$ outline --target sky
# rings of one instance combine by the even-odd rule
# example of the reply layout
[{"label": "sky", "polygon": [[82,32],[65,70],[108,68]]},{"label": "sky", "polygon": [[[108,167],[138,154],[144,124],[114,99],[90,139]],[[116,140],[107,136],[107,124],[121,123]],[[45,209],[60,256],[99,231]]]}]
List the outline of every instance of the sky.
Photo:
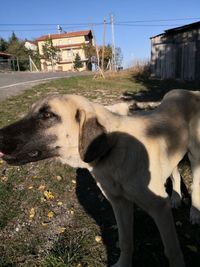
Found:
[{"label": "sky", "polygon": [[136,60],[145,60],[150,58],[151,50],[151,46],[150,37],[157,35],[168,29],[192,23],[200,20],[200,0],[169,0],[165,1],[153,0],[148,1],[142,0],[76,0],[72,1],[68,0],[36,0],[32,1],[24,0],[7,0],[1,5],[0,26],[0,37],[7,39],[10,37],[13,31],[21,39],[27,39],[32,40],[42,35],[57,32],[57,25],[62,26],[63,30],[67,32],[89,29],[93,29],[96,39],[97,45],[102,45],[103,41],[103,32],[104,28],[103,23],[105,17],[106,21],[106,44],[112,44],[112,38],[110,20],[112,14],[114,18],[114,32],[115,46],[121,48],[123,56],[123,67],[131,66]]}]

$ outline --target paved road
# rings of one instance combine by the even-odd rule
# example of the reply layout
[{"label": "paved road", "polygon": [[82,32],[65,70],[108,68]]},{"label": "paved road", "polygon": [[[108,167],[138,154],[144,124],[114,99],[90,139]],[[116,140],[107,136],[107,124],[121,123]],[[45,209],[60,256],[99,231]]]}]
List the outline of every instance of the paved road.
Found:
[{"label": "paved road", "polygon": [[68,77],[80,75],[85,75],[90,73],[87,72],[79,72],[81,73],[73,72],[63,72],[55,73],[57,72],[51,73],[53,72],[45,73],[41,73],[19,72],[14,72],[12,73],[0,73],[0,101],[12,96],[22,93],[23,91],[31,88],[35,85],[63,77]]}]

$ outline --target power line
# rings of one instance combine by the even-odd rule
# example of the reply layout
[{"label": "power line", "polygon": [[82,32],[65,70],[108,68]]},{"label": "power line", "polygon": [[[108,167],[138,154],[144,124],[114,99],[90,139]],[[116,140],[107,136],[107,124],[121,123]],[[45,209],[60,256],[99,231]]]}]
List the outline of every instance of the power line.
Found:
[{"label": "power line", "polygon": [[0,28],[0,32],[8,32],[17,31],[15,32],[20,31],[29,31],[27,32],[34,31],[54,31],[57,29],[53,28],[55,29],[5,29],[1,30]]},{"label": "power line", "polygon": [[171,27],[182,26],[182,24],[121,24],[117,23],[114,25],[119,26],[123,26],[138,27]]},{"label": "power line", "polygon": [[[115,26],[120,27],[178,27],[183,25],[181,24],[152,24],[150,23],[157,22],[178,21],[195,20],[200,19],[200,18],[175,18],[173,19],[163,19],[147,20],[143,20],[115,21]],[[8,24],[0,23],[0,27],[13,27],[10,29],[4,29],[6,28],[0,29],[0,32],[37,32],[41,31],[46,32],[48,31],[51,32],[55,31],[56,28],[40,28],[40,26],[53,26],[57,27],[58,24],[51,23],[37,23],[27,24],[23,23],[19,24]],[[62,25],[63,28],[64,26],[64,32],[68,30],[74,30],[82,28],[89,27],[89,23],[61,23],[58,25]],[[111,25],[112,27],[111,22],[96,22],[92,24],[95,26],[110,25]],[[25,27],[36,26],[39,28],[31,28],[33,29],[25,28],[13,28],[16,27],[21,27],[21,26]]]},{"label": "power line", "polygon": [[196,17],[198,18],[183,18],[167,19],[163,19],[147,20],[137,20],[137,21],[135,20],[131,21],[133,20],[127,21],[120,21],[116,23],[136,23],[151,22],[160,22],[175,21],[190,20],[199,20],[200,18],[200,17]]},{"label": "power line", "polygon": [[[59,23],[59,25],[68,26],[83,26],[83,25],[87,26],[90,24],[88,23],[60,23],[56,22],[58,23],[0,23],[0,26],[57,26]],[[194,17],[192,18],[179,18],[165,19],[161,19],[143,20],[135,20],[121,21],[117,21],[115,22],[119,24],[130,23],[128,24],[137,23],[156,22],[161,22],[174,21],[199,20],[200,18],[200,17]],[[102,25],[105,23],[101,22],[95,22],[94,21],[93,26]],[[110,24],[109,22],[106,24]]]},{"label": "power line", "polygon": [[[115,23],[115,26],[126,27],[178,27],[183,25],[181,24],[133,24],[123,24]],[[0,32],[28,32],[45,31],[54,31],[57,29],[55,28],[50,28],[42,29],[44,28],[32,29],[19,29],[13,28],[11,29],[0,29]],[[75,26],[77,27],[68,27],[63,29],[63,32],[67,31],[67,29],[74,29],[74,30],[79,28],[79,29],[84,27],[78,26],[80,27]],[[106,25],[111,25],[111,23],[106,23]]]},{"label": "power line", "polygon": [[[41,24],[37,23],[30,23],[32,24],[26,23],[20,23],[22,24],[12,23],[7,24],[5,23],[0,23],[0,26],[57,26],[59,24],[59,25],[70,26],[88,26],[89,24],[90,23],[45,23]],[[103,22],[99,22],[97,23],[93,23],[93,25],[103,25]]]}]

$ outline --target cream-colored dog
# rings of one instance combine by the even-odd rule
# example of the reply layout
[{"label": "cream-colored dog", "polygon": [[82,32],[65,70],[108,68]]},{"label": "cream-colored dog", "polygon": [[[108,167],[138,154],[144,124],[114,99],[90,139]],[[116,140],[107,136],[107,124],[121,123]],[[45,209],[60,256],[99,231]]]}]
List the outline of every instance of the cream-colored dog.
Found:
[{"label": "cream-colored dog", "polygon": [[[142,102],[142,107],[140,103],[141,102],[137,102],[133,101],[135,102],[124,102],[118,103],[111,105],[105,106],[106,108],[112,112],[116,113],[120,115],[133,116],[136,111],[137,113],[138,114],[143,114],[143,109],[145,108],[149,108],[149,104],[143,103]],[[182,194],[181,193],[181,178],[177,165],[177,168],[175,168],[170,176],[172,182],[173,188],[172,193],[170,198],[171,206],[171,207],[176,209],[180,207],[181,205]],[[193,208],[191,208],[191,210],[190,219],[193,224],[198,223],[200,222],[199,220],[200,218],[193,213]],[[153,107],[153,109],[157,108],[160,103],[155,103],[151,102],[151,110]],[[140,110],[138,113],[138,109]]]},{"label": "cream-colored dog", "polygon": [[[122,115],[129,115],[133,116],[135,112],[135,108],[137,114],[143,114],[143,109],[146,108],[148,109],[149,107],[154,109],[160,105],[160,103],[159,102],[153,103],[154,102],[146,103],[134,102],[136,101],[132,102],[125,102],[119,103],[112,105],[106,106],[106,108],[115,113]],[[170,176],[172,183],[173,188],[172,193],[170,198],[171,206],[171,207],[176,209],[180,207],[181,205],[182,194],[181,191],[181,176],[178,169],[178,165],[173,171],[171,175]],[[190,220],[192,224],[200,224],[200,212],[199,214],[200,203],[198,204],[197,204],[200,199],[198,196],[200,192],[198,193],[198,178],[195,183],[192,186],[192,203],[190,211]],[[194,187],[197,187],[196,191]],[[137,111],[139,108],[139,112]]]},{"label": "cream-colored dog", "polygon": [[199,193],[200,159],[199,149],[200,141],[200,93],[181,90],[174,90],[167,94],[159,107],[148,115],[138,115],[130,117],[117,115],[109,111],[101,105],[90,102],[84,97],[71,95],[61,96],[57,95],[45,98],[34,105],[31,110],[23,119],[0,130],[0,156],[10,164],[18,165],[51,157],[57,157],[64,163],[74,167],[85,167],[90,170],[102,191],[112,205],[118,225],[121,255],[114,267],[132,267],[133,241],[133,203],[135,203],[152,216],[160,232],[164,244],[165,254],[168,258],[170,267],[185,267],[182,253],[179,246],[168,197],[165,191],[164,183],[188,151],[194,177],[193,198],[194,213],[197,217],[200,209]]}]

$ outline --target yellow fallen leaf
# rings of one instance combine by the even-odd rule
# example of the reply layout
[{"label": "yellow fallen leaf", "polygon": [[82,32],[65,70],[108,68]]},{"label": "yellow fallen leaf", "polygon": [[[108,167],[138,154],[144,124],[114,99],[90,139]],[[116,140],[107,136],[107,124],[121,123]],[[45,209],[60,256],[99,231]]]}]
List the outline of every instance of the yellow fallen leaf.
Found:
[{"label": "yellow fallen leaf", "polygon": [[29,190],[33,189],[33,186],[29,186],[28,188]]},{"label": "yellow fallen leaf", "polygon": [[6,176],[2,176],[1,179],[2,181],[7,182],[8,181],[8,177]]},{"label": "yellow fallen leaf", "polygon": [[75,184],[76,184],[76,180],[72,179],[72,183]]},{"label": "yellow fallen leaf", "polygon": [[74,214],[74,210],[70,210],[70,214],[73,215]]},{"label": "yellow fallen leaf", "polygon": [[47,200],[51,200],[54,199],[54,196],[52,192],[50,191],[44,191],[44,195]]},{"label": "yellow fallen leaf", "polygon": [[55,214],[54,213],[53,211],[49,211],[47,215],[49,219],[50,218],[53,218]]},{"label": "yellow fallen leaf", "polygon": [[56,176],[56,179],[59,181],[63,180],[62,179],[62,177],[60,176]]},{"label": "yellow fallen leaf", "polygon": [[74,210],[72,209],[70,210],[68,210],[67,213],[73,215],[74,214]]},{"label": "yellow fallen leaf", "polygon": [[41,185],[37,188],[39,189],[37,190],[44,191],[45,187],[45,185]]},{"label": "yellow fallen leaf", "polygon": [[30,212],[29,213],[29,218],[32,219],[34,218],[36,210],[34,209],[36,208],[31,208]]},{"label": "yellow fallen leaf", "polygon": [[59,201],[57,203],[58,206],[62,206],[63,204],[63,202]]},{"label": "yellow fallen leaf", "polygon": [[64,233],[66,229],[65,227],[59,227],[58,230],[59,233]]},{"label": "yellow fallen leaf", "polygon": [[48,227],[48,223],[46,223],[42,222],[42,226],[46,227],[47,225]]},{"label": "yellow fallen leaf", "polygon": [[43,197],[42,196],[40,200],[42,203],[47,201],[46,200],[44,197]]},{"label": "yellow fallen leaf", "polygon": [[99,235],[95,236],[95,240],[96,242],[100,242],[102,240],[101,236],[97,236]]},{"label": "yellow fallen leaf", "polygon": [[3,164],[4,161],[2,160],[0,160],[0,164]]}]

